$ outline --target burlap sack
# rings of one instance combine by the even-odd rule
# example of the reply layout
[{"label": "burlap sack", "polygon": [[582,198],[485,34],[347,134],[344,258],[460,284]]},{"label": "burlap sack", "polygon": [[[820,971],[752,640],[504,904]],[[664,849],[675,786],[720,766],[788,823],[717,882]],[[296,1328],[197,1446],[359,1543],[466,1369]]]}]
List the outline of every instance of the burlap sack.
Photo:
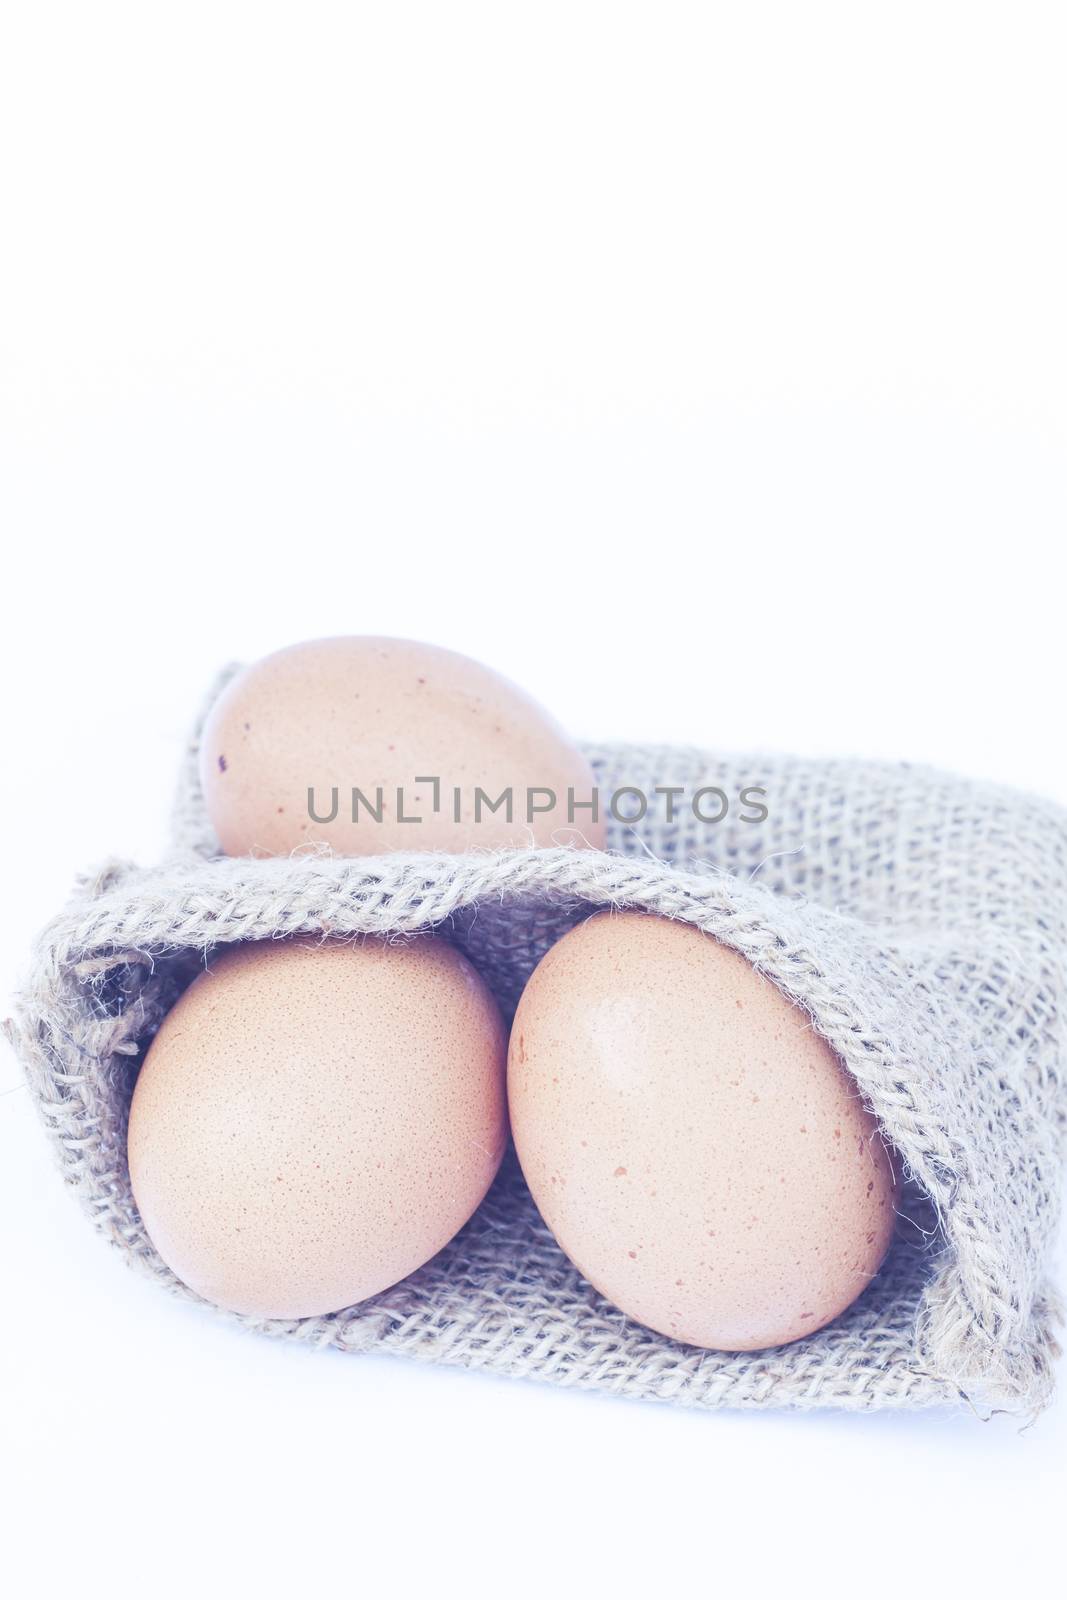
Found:
[{"label": "burlap sack", "polygon": [[178,798],[172,857],[151,871],[116,862],[86,881],[41,938],[11,1033],[69,1185],[110,1240],[172,1292],[188,1295],[146,1238],[130,1192],[125,1152],[126,1112],[138,1065],[160,1019],[216,944],[301,933],[398,935],[433,927],[465,949],[510,1012],[533,965],[563,931],[597,907],[635,907],[693,923],[740,952],[803,1007],[843,1059],[904,1162],[908,1178],[894,1245],[879,1277],[835,1324],[791,1346],[742,1355],[693,1350],[637,1326],[601,1298],[567,1262],[540,1221],[512,1157],[471,1224],[429,1265],[373,1300],[330,1316],[256,1324],[267,1332],[356,1352],[370,1349],[691,1406],[917,1407],[961,1400],[1033,1414],[1050,1395],[1054,1303],[1044,1272],[1057,1218],[1065,1112],[1063,1075],[1067,981],[1067,815],[1048,802],[912,767],[785,758],[733,760],[689,748],[591,747],[600,789],[763,785],[770,818],[755,827],[732,813],[712,827],[682,809],[674,820],[612,825],[609,854],[560,850],[350,859],[217,860],[196,777],[194,738]]}]

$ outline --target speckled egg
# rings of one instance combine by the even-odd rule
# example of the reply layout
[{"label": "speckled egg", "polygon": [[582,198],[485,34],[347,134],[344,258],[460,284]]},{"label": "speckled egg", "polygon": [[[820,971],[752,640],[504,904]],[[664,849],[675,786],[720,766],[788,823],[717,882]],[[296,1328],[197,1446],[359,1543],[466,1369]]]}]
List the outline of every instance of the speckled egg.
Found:
[{"label": "speckled egg", "polygon": [[473,1213],[497,1171],[506,1139],[504,1028],[495,1004],[479,976],[460,953],[443,941],[424,936],[404,942],[296,939],[238,945],[215,958],[167,1014],[140,1070],[130,1110],[128,1153],[133,1192],[148,1234],[165,1262],[192,1289],[223,1307],[256,1316],[290,1318],[329,1312],[357,1303],[400,1280],[439,1251]]},{"label": "speckled egg", "polygon": [[225,689],[206,720],[200,747],[201,781],[209,818],[225,854],[285,854],[309,844],[329,844],[338,855],[564,845],[603,848],[604,819],[592,813],[594,778],[590,764],[551,718],[521,690],[473,660],[438,647],[388,638],[342,637],[295,644],[240,672]]},{"label": "speckled egg", "polygon": [[596,915],[575,928],[549,951],[529,980],[514,1020],[509,1051],[508,1092],[513,1136],[526,1178],[543,1218],[566,1254],[601,1293],[638,1322],[686,1344],[724,1350],[759,1349],[800,1339],[836,1318],[877,1273],[894,1231],[895,1176],[877,1124],[864,1106],[854,1081],[805,1013],[739,955],[689,925],[630,912]]}]

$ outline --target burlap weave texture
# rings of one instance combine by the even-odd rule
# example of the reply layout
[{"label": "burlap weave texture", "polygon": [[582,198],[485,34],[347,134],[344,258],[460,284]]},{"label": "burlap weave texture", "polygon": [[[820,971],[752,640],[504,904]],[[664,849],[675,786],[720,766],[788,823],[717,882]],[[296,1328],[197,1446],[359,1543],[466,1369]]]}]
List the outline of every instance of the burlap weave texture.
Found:
[{"label": "burlap weave texture", "polygon": [[603,1300],[568,1264],[539,1219],[512,1158],[470,1225],[430,1264],[373,1300],[330,1316],[257,1324],[268,1332],[351,1350],[377,1350],[693,1406],[910,1407],[960,1401],[1033,1413],[1050,1394],[1055,1303],[1045,1277],[1060,1195],[1067,1096],[1063,1080],[1067,1023],[1067,815],[1049,802],[923,769],[848,761],[719,757],[697,749],[618,745],[588,748],[601,790],[716,784],[732,795],[753,782],[766,789],[767,821],[702,824],[684,807],[673,822],[651,815],[635,828],[612,823],[607,853],[560,850],[338,859],[317,853],[280,860],[218,860],[196,783],[194,738],[176,804],[173,854],[155,869],[115,862],[85,881],[39,942],[12,1034],[66,1178],[103,1233],[172,1292],[188,1294],[152,1249],[132,1200],[125,1157],[125,1119],[138,1064],[159,1020],[217,944],[298,934],[401,936],[432,927],[464,947],[509,1013],[535,963],[557,936],[596,908],[633,907],[691,922],[739,951],[802,1006],[844,1060],[909,1175],[895,1241],[882,1273],[848,1312],[823,1331],[788,1347],[743,1355],[697,1351],[640,1328]]}]

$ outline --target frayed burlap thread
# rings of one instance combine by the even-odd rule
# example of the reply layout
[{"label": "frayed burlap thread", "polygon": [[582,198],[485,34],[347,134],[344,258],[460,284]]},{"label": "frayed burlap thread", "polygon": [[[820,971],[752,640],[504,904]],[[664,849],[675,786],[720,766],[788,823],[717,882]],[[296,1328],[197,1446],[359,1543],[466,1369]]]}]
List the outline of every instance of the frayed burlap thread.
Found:
[{"label": "frayed burlap thread", "polygon": [[178,794],[172,856],[150,871],[117,861],[80,883],[68,907],[41,936],[11,1032],[67,1181],[101,1230],[137,1265],[174,1292],[192,1297],[153,1251],[131,1196],[125,1153],[126,1116],[137,1068],[161,1018],[218,944],[295,935],[402,937],[433,928],[468,952],[509,1014],[535,962],[566,929],[595,910],[621,906],[681,919],[736,949],[802,1007],[845,1062],[907,1171],[895,1241],[882,1271],[850,1310],[829,1327],[791,1346],[742,1354],[697,1351],[640,1328],[598,1295],[566,1260],[539,1219],[512,1156],[474,1219],[438,1257],[393,1289],[337,1314],[285,1322],[238,1319],[270,1333],[350,1351],[374,1350],[692,1406],[915,1407],[959,1402],[1033,1415],[1051,1393],[1056,1303],[1045,1274],[1058,1214],[1067,1105],[1063,1079],[1067,985],[1067,815],[1046,801],[904,765],[713,756],[697,749],[618,745],[589,748],[601,789],[717,785],[733,796],[750,783],[766,789],[767,821],[700,824],[687,807],[631,827],[612,823],[607,853],[554,850],[340,859],[316,852],[276,860],[218,859],[197,783],[194,736]]}]

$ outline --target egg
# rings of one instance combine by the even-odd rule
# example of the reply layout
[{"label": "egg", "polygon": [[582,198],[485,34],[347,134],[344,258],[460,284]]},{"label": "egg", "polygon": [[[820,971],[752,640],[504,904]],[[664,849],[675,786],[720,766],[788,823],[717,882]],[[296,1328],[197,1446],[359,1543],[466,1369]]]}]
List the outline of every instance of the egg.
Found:
[{"label": "egg", "polygon": [[895,1174],[877,1123],[862,1102],[855,1082],[803,1011],[734,951],[690,926],[638,912],[596,914],[563,937],[536,967],[517,1008],[509,1047],[508,1092],[512,1132],[522,1168],[542,1217],[568,1257],[596,1289],[634,1320],[685,1344],[720,1350],[760,1349],[796,1340],[831,1322],[860,1294],[882,1263],[894,1229]]},{"label": "egg", "polygon": [[497,1171],[506,1140],[505,1033],[495,1002],[463,955],[442,940],[422,936],[406,942],[295,939],[238,945],[219,955],[178,1000],[153,1040],[136,1081],[129,1118],[128,1155],[133,1193],[148,1235],[163,1259],[186,1285],[222,1307],[259,1317],[300,1318],[352,1306],[402,1279],[440,1250],[473,1213]]},{"label": "egg", "polygon": [[474,660],[434,646],[387,638],[345,637],[306,642],[278,652],[239,673],[224,690],[207,719],[200,746],[200,774],[207,812],[224,853],[279,855],[310,844],[329,844],[338,855],[561,845],[603,848],[605,833],[591,765],[551,718],[521,690]]}]

